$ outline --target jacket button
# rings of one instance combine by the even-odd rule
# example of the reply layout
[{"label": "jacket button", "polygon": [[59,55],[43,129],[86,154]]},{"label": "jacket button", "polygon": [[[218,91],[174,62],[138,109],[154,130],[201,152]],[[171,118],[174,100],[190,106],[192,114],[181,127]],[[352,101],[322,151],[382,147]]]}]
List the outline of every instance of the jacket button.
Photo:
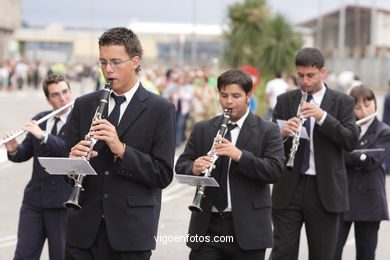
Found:
[{"label": "jacket button", "polygon": [[104,173],[106,176],[110,174],[109,171],[105,171]]},{"label": "jacket button", "polygon": [[104,199],[107,199],[109,195],[107,194],[105,194],[103,195]]}]

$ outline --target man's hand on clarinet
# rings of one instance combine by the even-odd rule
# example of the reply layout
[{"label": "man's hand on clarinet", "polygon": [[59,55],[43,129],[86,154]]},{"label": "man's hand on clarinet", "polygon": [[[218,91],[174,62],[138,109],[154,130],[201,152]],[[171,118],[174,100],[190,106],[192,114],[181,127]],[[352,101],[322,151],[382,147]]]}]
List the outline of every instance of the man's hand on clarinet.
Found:
[{"label": "man's hand on clarinet", "polygon": [[120,140],[117,133],[115,126],[111,124],[108,120],[104,119],[100,119],[102,120],[96,120],[94,123],[93,127],[91,128],[93,137],[97,139],[98,140],[102,140],[106,142],[112,152],[118,157],[122,159],[125,151],[125,146]]},{"label": "man's hand on clarinet", "polygon": [[282,138],[286,138],[290,133],[292,134],[296,133],[299,129],[300,125],[300,120],[296,117],[292,117],[294,118],[290,118],[285,124],[281,130],[281,134]]},{"label": "man's hand on clarinet", "polygon": [[240,159],[241,154],[241,150],[237,148],[234,144],[225,138],[221,137],[217,137],[216,139],[215,137],[215,141],[220,143],[217,144],[213,147],[214,151],[218,156],[222,156],[222,155],[230,157],[232,160],[237,161]]},{"label": "man's hand on clarinet", "polygon": [[[71,152],[69,153],[69,157],[72,158],[76,158],[87,157],[89,150],[90,152],[90,147],[91,141],[81,140],[83,141],[81,141],[73,147],[71,148]],[[99,154],[95,151],[92,151],[91,158],[95,157]]]},{"label": "man's hand on clarinet", "polygon": [[210,156],[202,156],[198,158],[197,158],[194,162],[192,171],[194,175],[199,176],[202,172],[203,171],[207,168],[211,166],[213,161],[212,160]]}]

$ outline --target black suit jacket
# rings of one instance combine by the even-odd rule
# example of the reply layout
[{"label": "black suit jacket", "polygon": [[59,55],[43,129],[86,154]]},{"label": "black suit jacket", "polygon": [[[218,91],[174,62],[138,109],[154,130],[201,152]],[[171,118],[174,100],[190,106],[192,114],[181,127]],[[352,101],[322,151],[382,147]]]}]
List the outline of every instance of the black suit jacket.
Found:
[{"label": "black suit jacket", "polygon": [[[94,149],[98,151],[98,156],[89,160],[98,175],[86,177],[83,184],[85,190],[81,192],[80,199],[81,210],[76,212],[69,212],[67,245],[87,249],[92,245],[103,216],[106,224],[108,237],[112,248],[117,251],[130,251],[151,250],[155,248],[155,241],[161,205],[161,190],[171,182],[173,175],[173,164],[175,147],[174,128],[175,111],[173,105],[165,99],[146,90],[140,85],[126,109],[117,128],[117,132],[121,141],[126,144],[126,148],[123,159],[114,160],[114,155],[105,143],[99,140]],[[76,99],[69,123],[69,130],[66,139],[66,146],[68,150],[83,139],[88,132],[102,92],[100,91],[85,95]],[[107,117],[107,106],[104,115]]]},{"label": "black suit jacket", "polygon": [[[321,104],[321,108],[328,113],[322,125],[315,124],[313,132],[313,141],[316,172],[316,178],[319,196],[323,206],[327,211],[334,212],[344,212],[348,207],[347,178],[342,149],[350,151],[356,146],[358,138],[358,130],[355,123],[355,118],[353,110],[354,106],[354,100],[350,96],[327,87]],[[286,169],[281,181],[274,185],[272,195],[274,209],[282,209],[288,206],[291,200],[299,179],[303,150],[300,144],[295,159],[293,171]],[[287,120],[296,116],[298,106],[300,102],[301,94],[301,90],[297,89],[283,94],[278,97],[273,116],[274,120]],[[292,141],[292,137],[288,137],[284,144],[286,158],[289,157]],[[300,142],[306,141],[301,139]]]},{"label": "black suit jacket", "polygon": [[[242,152],[242,156],[239,162],[231,161],[229,177],[234,229],[237,241],[241,248],[245,250],[263,249],[272,246],[271,209],[270,189],[269,184],[277,182],[281,175],[284,165],[283,147],[278,128],[275,124],[265,121],[250,112],[240,131],[236,145]],[[222,115],[214,118],[200,122],[196,124],[184,151],[177,161],[175,169],[178,174],[192,175],[192,169],[194,160],[207,154],[220,127]],[[211,215],[211,211],[217,188],[205,188],[205,197],[202,202],[203,213],[192,213],[189,230],[190,236],[201,235],[206,235]],[[188,242],[188,246],[195,249],[201,246],[201,243]],[[215,175],[216,170],[211,174]]]},{"label": "black suit jacket", "polygon": [[[46,144],[37,139],[30,133],[28,133],[22,143],[18,145],[17,153],[13,156],[8,153],[9,160],[15,162],[23,162],[28,160],[33,156],[33,167],[32,176],[24,191],[23,203],[38,208],[63,208],[63,202],[67,200],[71,191],[71,187],[63,176],[57,176],[48,174],[40,164],[37,157],[65,157],[66,155],[64,143],[64,136],[67,125],[66,123],[60,130],[57,136],[49,134]],[[32,120],[38,120],[51,112],[51,111],[38,113]],[[46,130],[46,121],[39,125],[42,130]]]},{"label": "black suit jacket", "polygon": [[[388,210],[385,187],[386,182],[385,175],[384,164],[383,166],[384,159],[390,155],[390,127],[375,118],[366,132],[359,141],[357,149],[372,149],[383,148],[385,151],[365,152],[357,152],[349,153],[345,152],[345,160],[347,169],[349,193],[350,209],[344,213],[344,221],[377,221],[389,219]],[[360,156],[364,153],[366,158]]]}]

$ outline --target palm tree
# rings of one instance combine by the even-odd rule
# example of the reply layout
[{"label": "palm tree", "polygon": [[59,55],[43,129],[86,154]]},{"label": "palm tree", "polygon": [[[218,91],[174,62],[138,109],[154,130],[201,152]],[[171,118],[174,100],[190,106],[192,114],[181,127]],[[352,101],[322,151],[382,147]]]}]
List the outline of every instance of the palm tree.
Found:
[{"label": "palm tree", "polygon": [[265,30],[264,33],[265,37],[257,49],[260,55],[256,56],[259,60],[256,62],[264,72],[273,73],[277,71],[284,72],[291,72],[294,67],[294,58],[297,51],[302,47],[303,43],[302,37],[298,33],[294,32],[292,27],[282,15],[278,14],[264,26]]},{"label": "palm tree", "polygon": [[227,44],[227,48],[225,52],[225,60],[230,66],[235,67],[242,65],[252,65],[266,73],[273,73],[276,71],[292,71],[294,63],[294,55],[303,43],[301,36],[293,31],[292,25],[281,15],[277,14],[273,19],[266,5],[266,0],[246,0],[242,3],[238,3],[234,4],[229,7],[229,17],[231,21],[228,31],[224,34]]},{"label": "palm tree", "polygon": [[266,7],[266,0],[245,0],[243,4],[239,3],[234,4],[229,7],[229,15],[231,22],[228,32],[225,33],[225,37],[228,45],[225,55],[225,59],[231,66],[235,67],[241,64],[253,64],[256,47],[264,29],[263,26],[266,20],[269,19],[269,13]]}]

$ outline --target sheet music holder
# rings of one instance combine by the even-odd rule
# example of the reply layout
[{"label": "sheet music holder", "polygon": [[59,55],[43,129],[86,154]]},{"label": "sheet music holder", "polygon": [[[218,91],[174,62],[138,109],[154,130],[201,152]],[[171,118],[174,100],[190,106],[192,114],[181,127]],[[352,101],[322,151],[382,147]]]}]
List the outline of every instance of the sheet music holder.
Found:
[{"label": "sheet music holder", "polygon": [[383,148],[373,148],[371,149],[356,149],[351,152],[352,153],[362,153],[377,152],[382,152],[387,151]]},{"label": "sheet music holder", "polygon": [[198,185],[212,187],[219,187],[219,185],[217,181],[212,177],[197,176],[191,175],[187,175],[175,174],[175,178],[179,183],[186,184],[192,186],[196,186]]},{"label": "sheet music holder", "polygon": [[86,159],[78,158],[51,157],[38,157],[38,159],[43,168],[50,174],[57,175],[67,175],[71,173],[73,174],[92,175],[98,175]]}]

